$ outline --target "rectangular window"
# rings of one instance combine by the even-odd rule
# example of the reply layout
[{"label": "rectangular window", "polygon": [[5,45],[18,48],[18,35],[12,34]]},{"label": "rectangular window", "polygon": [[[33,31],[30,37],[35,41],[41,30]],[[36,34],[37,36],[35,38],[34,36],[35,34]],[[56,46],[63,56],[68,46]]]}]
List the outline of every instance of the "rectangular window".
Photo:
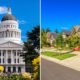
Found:
[{"label": "rectangular window", "polygon": [[3,59],[3,63],[5,63],[4,58]]},{"label": "rectangular window", "polygon": [[16,63],[16,59],[14,59],[14,63]]},{"label": "rectangular window", "polygon": [[8,72],[11,72],[11,67],[8,67]]},{"label": "rectangular window", "polygon": [[4,57],[4,52],[3,55]]},{"label": "rectangular window", "polygon": [[18,67],[18,72],[21,72],[21,67]]},{"label": "rectangular window", "polygon": [[1,62],[1,57],[0,59],[0,64]]},{"label": "rectangular window", "polygon": [[5,53],[5,50],[3,50],[3,57]]},{"label": "rectangular window", "polygon": [[16,67],[13,67],[13,72],[16,72]]},{"label": "rectangular window", "polygon": [[14,49],[13,52],[14,56],[16,56],[16,51]]},{"label": "rectangular window", "polygon": [[19,59],[17,59],[18,64],[19,63]]},{"label": "rectangular window", "polygon": [[1,55],[1,49],[0,51],[0,57]]},{"label": "rectangular window", "polygon": [[11,63],[11,58],[8,58],[8,63]]}]

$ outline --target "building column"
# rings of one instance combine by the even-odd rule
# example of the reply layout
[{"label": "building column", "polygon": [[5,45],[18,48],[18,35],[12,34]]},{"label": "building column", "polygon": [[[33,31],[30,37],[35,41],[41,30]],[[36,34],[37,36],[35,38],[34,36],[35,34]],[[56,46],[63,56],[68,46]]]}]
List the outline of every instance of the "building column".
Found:
[{"label": "building column", "polygon": [[15,32],[13,30],[13,37],[15,37]]},{"label": "building column", "polygon": [[4,32],[4,37],[6,37],[6,32]]},{"label": "building column", "polygon": [[11,36],[11,30],[10,32],[10,38]]},{"label": "building column", "polygon": [[8,57],[8,53],[6,49],[6,55],[5,60],[6,58],[6,65],[7,63]]},{"label": "building column", "polygon": [[17,55],[17,49],[16,52],[16,65],[17,63],[17,58],[18,60]]},{"label": "building column", "polygon": [[12,50],[11,51],[11,64],[15,63],[14,62]]},{"label": "building column", "polygon": [[16,66],[16,73],[18,73],[18,66]]},{"label": "building column", "polygon": [[3,50],[1,50],[1,64],[3,64]]},{"label": "building column", "polygon": [[13,72],[13,66],[11,66],[11,72]]},{"label": "building column", "polygon": [[21,68],[21,73],[25,72],[25,66],[24,66],[22,67]]},{"label": "building column", "polygon": [[8,66],[6,66],[5,69],[6,72],[8,72]]}]

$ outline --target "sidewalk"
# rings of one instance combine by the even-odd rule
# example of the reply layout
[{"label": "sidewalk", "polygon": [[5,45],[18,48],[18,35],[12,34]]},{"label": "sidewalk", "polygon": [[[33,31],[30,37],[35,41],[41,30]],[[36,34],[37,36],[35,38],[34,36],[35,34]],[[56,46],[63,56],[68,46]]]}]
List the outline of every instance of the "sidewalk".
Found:
[{"label": "sidewalk", "polygon": [[74,69],[78,71],[80,71],[80,52],[76,52],[76,53],[74,51],[74,54],[77,54],[78,55],[64,60],[60,60],[55,58],[52,58],[47,56],[41,55],[41,57],[47,60],[57,63],[70,68]]}]

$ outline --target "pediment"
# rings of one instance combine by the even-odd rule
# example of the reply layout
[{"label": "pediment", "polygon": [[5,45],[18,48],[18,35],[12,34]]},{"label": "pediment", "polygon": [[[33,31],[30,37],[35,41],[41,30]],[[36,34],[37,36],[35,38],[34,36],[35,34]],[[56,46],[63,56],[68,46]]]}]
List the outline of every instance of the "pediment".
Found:
[{"label": "pediment", "polygon": [[7,47],[8,48],[9,47],[16,48],[20,48],[24,47],[20,44],[12,42],[8,41],[10,42],[7,42],[0,44],[0,47]]}]

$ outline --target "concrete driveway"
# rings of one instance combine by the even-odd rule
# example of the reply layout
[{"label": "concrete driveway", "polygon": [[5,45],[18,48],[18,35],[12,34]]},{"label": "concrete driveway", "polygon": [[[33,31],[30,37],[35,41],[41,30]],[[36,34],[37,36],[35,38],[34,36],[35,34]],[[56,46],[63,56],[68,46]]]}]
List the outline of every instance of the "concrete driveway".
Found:
[{"label": "concrete driveway", "polygon": [[42,58],[41,61],[41,80],[80,80],[80,72],[69,68],[61,65],[54,62],[52,62],[48,60]]}]

